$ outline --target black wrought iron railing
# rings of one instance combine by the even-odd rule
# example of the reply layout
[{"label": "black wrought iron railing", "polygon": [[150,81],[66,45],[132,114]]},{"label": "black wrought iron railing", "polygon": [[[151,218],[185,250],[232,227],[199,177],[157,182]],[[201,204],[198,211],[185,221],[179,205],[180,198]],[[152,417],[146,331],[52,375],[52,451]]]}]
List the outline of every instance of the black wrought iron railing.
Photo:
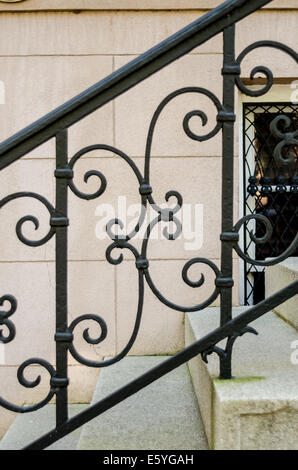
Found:
[{"label": "black wrought iron railing", "polygon": [[[262,214],[248,214],[234,225],[233,212],[235,93],[236,86],[242,93],[251,96],[260,96],[269,91],[274,81],[273,74],[267,67],[257,66],[251,71],[251,80],[261,71],[266,76],[266,84],[259,90],[251,90],[241,81],[241,62],[247,54],[260,47],[276,48],[286,53],[298,64],[298,54],[289,47],[274,41],[257,42],[246,48],[236,59],[235,54],[235,24],[271,1],[267,0],[229,0],[79,95],[7,140],[0,145],[0,171],[51,138],[56,138],[56,200],[54,205],[35,192],[20,192],[11,194],[0,201],[0,209],[12,200],[25,197],[38,199],[49,211],[49,233],[38,241],[28,240],[21,231],[25,221],[32,221],[38,229],[38,219],[29,215],[21,218],[16,225],[17,236],[25,244],[33,247],[44,245],[54,236],[56,243],[56,363],[55,367],[44,359],[27,359],[18,369],[18,379],[21,385],[31,388],[39,385],[40,377],[31,382],[24,377],[24,370],[32,364],[43,366],[50,374],[49,392],[46,398],[37,404],[21,407],[0,398],[0,405],[9,410],[21,413],[33,412],[48,403],[52,398],[56,397],[56,427],[25,448],[40,449],[48,446],[200,353],[205,361],[210,353],[217,353],[220,358],[220,378],[232,378],[231,362],[234,340],[245,333],[257,333],[248,324],[298,293],[298,281],[293,283],[234,318],[232,312],[233,269],[232,262],[233,250],[250,265],[269,266],[280,262],[292,254],[298,247],[298,237],[297,233],[290,245],[276,258],[268,260],[255,259],[242,249],[239,243],[239,231],[252,219],[263,225],[265,232],[261,237],[251,232],[249,236],[254,244],[264,243],[270,239],[272,229],[270,221]],[[181,225],[176,215],[182,205],[182,196],[175,190],[167,192],[165,198],[176,197],[177,203],[173,209],[163,209],[155,203],[150,182],[150,163],[151,145],[156,123],[163,108],[175,97],[187,93],[197,93],[205,95],[212,101],[217,111],[217,121],[214,130],[203,136],[196,135],[190,130],[189,121],[194,116],[199,116],[204,123],[208,117],[200,110],[191,111],[184,118],[183,127],[188,137],[199,142],[210,139],[222,131],[222,195],[221,264],[220,269],[210,260],[198,257],[186,262],[182,274],[184,280],[190,287],[199,288],[204,282],[204,276],[197,283],[189,279],[188,272],[191,266],[198,263],[206,264],[213,270],[215,277],[213,294],[205,301],[189,308],[172,303],[161,294],[151,278],[147,250],[152,230],[160,221],[173,222],[176,227],[175,233],[164,232],[168,239],[176,239],[181,231]],[[73,181],[76,163],[80,157],[92,149],[104,149],[117,155],[128,163],[138,180],[141,206],[141,215],[134,231],[124,236],[115,235],[112,229],[114,225],[123,225],[119,219],[110,220],[106,228],[112,242],[106,252],[107,261],[114,265],[121,263],[123,258],[122,253],[117,259],[112,256],[114,249],[128,249],[134,255],[138,272],[139,295],[137,316],[131,338],[121,353],[107,361],[97,362],[84,359],[75,348],[73,341],[75,327],[85,320],[94,320],[101,328],[100,338],[91,339],[86,329],[83,337],[89,344],[98,344],[104,340],[108,333],[105,321],[97,315],[82,315],[69,324],[67,300],[67,273],[68,193],[69,189],[77,196],[86,200],[97,198],[106,190],[106,178],[100,171],[90,170],[84,175],[85,183],[92,174],[99,178],[100,188],[92,194],[83,193],[77,189]],[[204,88],[194,87],[182,88],[168,95],[159,106],[153,116],[148,133],[143,175],[130,157],[116,148],[106,145],[97,145],[84,148],[68,160],[68,141],[67,128],[169,64],[219,33],[223,33],[223,66],[222,70],[223,94],[222,102],[212,93]],[[143,308],[145,281],[154,294],[167,306],[178,311],[189,311],[202,310],[220,296],[220,326],[209,334],[102,400],[72,418],[68,419],[68,352],[80,363],[93,367],[106,367],[122,359],[130,350],[138,334]],[[272,128],[279,140],[274,153],[274,158],[284,162],[283,147],[297,146],[297,132],[286,132],[289,125],[288,117],[281,117],[281,122],[272,122]],[[1,333],[0,342],[7,343],[14,339],[16,332],[13,321],[13,315],[17,308],[17,300],[11,295],[3,295],[0,300],[2,306],[6,300],[10,303],[10,310],[0,312],[0,323],[8,328],[9,334]],[[131,242],[143,223],[148,206],[154,208],[156,216],[147,228],[140,253]],[[217,342],[227,339],[225,349],[218,347]]]}]

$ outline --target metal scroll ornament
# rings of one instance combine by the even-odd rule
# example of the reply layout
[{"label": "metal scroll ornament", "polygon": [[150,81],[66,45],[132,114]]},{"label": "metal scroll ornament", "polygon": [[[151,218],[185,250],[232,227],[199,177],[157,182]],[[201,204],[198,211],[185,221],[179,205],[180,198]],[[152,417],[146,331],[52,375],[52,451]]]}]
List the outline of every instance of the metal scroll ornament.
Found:
[{"label": "metal scroll ornament", "polygon": [[[220,131],[222,126],[220,114],[224,109],[215,95],[206,89],[198,87],[186,87],[174,91],[164,98],[154,113],[150,124],[146,142],[144,176],[130,157],[122,151],[112,146],[100,144],[93,145],[83,148],[73,156],[69,163],[69,167],[73,172],[76,162],[85,154],[94,150],[105,150],[123,159],[130,167],[138,180],[141,207],[139,219],[133,230],[128,234],[116,235],[113,230],[113,226],[125,227],[120,219],[113,219],[108,222],[106,229],[108,235],[112,241],[106,251],[106,259],[110,264],[117,265],[123,261],[123,254],[114,257],[114,250],[128,250],[133,254],[138,272],[138,306],[134,326],[129,341],[120,353],[110,359],[103,361],[94,361],[83,358],[71,343],[68,350],[78,362],[91,367],[106,367],[119,361],[130,351],[136,339],[140,327],[142,315],[144,298],[144,284],[145,280],[153,293],[162,303],[172,309],[183,312],[188,312],[200,310],[213,303],[221,291],[216,282],[220,275],[218,267],[210,260],[197,257],[187,262],[182,271],[182,280],[192,288],[200,288],[205,282],[204,274],[198,281],[192,281],[188,274],[190,268],[195,264],[201,263],[211,268],[215,276],[214,289],[211,295],[204,302],[190,307],[175,304],[167,299],[156,286],[150,274],[150,268],[147,253],[151,232],[159,222],[173,222],[175,226],[174,232],[170,233],[166,227],[163,231],[164,237],[169,240],[176,240],[182,231],[182,224],[176,216],[183,204],[183,199],[179,192],[172,190],[168,191],[165,196],[166,202],[174,198],[177,204],[172,208],[161,208],[155,201],[152,195],[153,191],[150,182],[150,163],[152,143],[156,126],[158,119],[166,105],[178,96],[188,93],[193,93],[207,96],[212,102],[217,112],[217,119],[213,130],[206,134],[198,135],[193,132],[190,127],[191,118],[198,117],[204,126],[208,123],[208,117],[202,110],[194,110],[186,114],[183,120],[183,129],[188,137],[197,141],[204,141],[210,139]],[[101,330],[97,339],[90,338],[87,328],[83,333],[83,337],[88,344],[99,344],[107,337],[107,325],[102,317],[92,314],[85,314],[75,319],[69,327],[70,332],[73,333],[76,326],[86,320],[94,320]],[[78,190],[71,178],[69,182],[69,186],[73,193],[82,199],[89,200],[98,197],[105,191],[107,184],[105,176],[96,169],[85,173],[83,182],[87,183],[90,176],[96,176],[99,180],[99,187],[97,191],[89,194]],[[140,252],[129,242],[138,233],[144,222],[147,210],[147,203],[155,210],[156,216],[147,227]]]}]

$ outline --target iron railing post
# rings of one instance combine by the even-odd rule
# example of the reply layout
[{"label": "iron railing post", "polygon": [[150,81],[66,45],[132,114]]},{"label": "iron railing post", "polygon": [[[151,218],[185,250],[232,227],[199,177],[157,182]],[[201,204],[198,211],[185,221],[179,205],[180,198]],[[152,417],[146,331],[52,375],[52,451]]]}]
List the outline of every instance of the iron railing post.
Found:
[{"label": "iron railing post", "polygon": [[56,136],[56,168],[55,172],[56,182],[56,209],[54,217],[51,220],[51,225],[55,227],[56,231],[56,332],[55,336],[56,346],[56,376],[51,381],[51,385],[55,388],[56,396],[56,421],[58,426],[68,420],[67,390],[68,383],[67,372],[67,362],[68,342],[71,341],[72,334],[68,332],[68,328],[67,319],[68,315],[67,294],[67,230],[68,226],[67,209],[67,199],[68,183],[67,179],[72,172],[67,166],[67,130],[62,130]]},{"label": "iron railing post", "polygon": [[[224,44],[224,53],[222,74],[223,76],[223,106],[224,110],[222,118],[223,122],[222,133],[222,226],[221,240],[222,244],[221,255],[221,275],[220,314],[220,325],[223,326],[232,319],[232,288],[234,283],[233,278],[233,236],[232,232],[233,226],[234,171],[234,134],[235,112],[235,75],[239,75],[239,67],[235,62],[235,24],[225,29],[223,34]],[[231,351],[227,351],[226,357],[220,357],[220,378],[227,379],[231,378],[232,374],[231,369]]]}]

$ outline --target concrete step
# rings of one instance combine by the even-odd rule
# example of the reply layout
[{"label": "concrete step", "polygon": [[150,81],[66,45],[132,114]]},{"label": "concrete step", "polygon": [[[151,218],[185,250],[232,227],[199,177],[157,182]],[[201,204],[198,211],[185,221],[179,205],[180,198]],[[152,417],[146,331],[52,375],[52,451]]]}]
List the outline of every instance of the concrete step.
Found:
[{"label": "concrete step", "polygon": [[[272,449],[298,449],[298,334],[296,330],[271,311],[251,324],[259,333],[259,337],[248,333],[237,339],[234,345],[233,362],[233,380],[219,380],[218,358],[215,353],[208,357],[208,365],[199,356],[188,362],[209,444],[211,449],[251,450]],[[186,314],[186,344],[190,344],[211,331],[219,325],[219,308],[208,308],[203,311]],[[247,307],[233,308],[234,317],[248,308]],[[224,348],[225,341],[218,344]]]},{"label": "concrete step", "polygon": [[[298,257],[291,257],[277,265],[266,268],[265,276],[266,296],[267,297],[298,279]],[[274,311],[288,322],[298,329],[298,296],[295,297],[277,307]]]},{"label": "concrete step", "polygon": [[[207,443],[187,365],[183,365],[100,416],[84,426],[79,441],[77,448],[83,450],[107,450],[187,450],[208,449]],[[101,371],[100,376],[93,398],[92,403],[96,402],[158,364],[167,358],[160,356],[140,356],[138,357],[126,357],[118,363]]]},{"label": "concrete step", "polygon": [[[14,421],[0,443],[0,450],[18,450],[31,443],[39,437],[55,427],[55,405],[50,404],[35,412],[26,414],[19,414]],[[63,438],[46,449],[49,450],[75,450],[78,442],[81,431],[81,428]],[[85,409],[90,405],[86,404],[73,404],[69,406],[69,416],[72,417]]]}]

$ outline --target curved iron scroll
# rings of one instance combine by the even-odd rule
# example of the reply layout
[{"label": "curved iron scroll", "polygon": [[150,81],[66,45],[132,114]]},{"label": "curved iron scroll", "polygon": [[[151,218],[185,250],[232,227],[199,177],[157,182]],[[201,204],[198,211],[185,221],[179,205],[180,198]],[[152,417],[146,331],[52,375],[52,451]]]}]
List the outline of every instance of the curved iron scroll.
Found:
[{"label": "curved iron scroll", "polygon": [[23,217],[17,222],[16,229],[16,233],[19,240],[23,243],[29,246],[34,247],[40,246],[44,244],[52,238],[55,232],[55,229],[52,225],[52,217],[54,217],[55,212],[54,208],[48,200],[42,196],[36,193],[30,192],[17,192],[19,193],[14,193],[4,198],[0,202],[0,209],[6,205],[9,202],[16,199],[27,197],[35,199],[41,202],[47,209],[50,215],[50,228],[48,234],[38,241],[29,240],[24,236],[22,232],[22,228],[24,223],[29,221],[33,223],[36,231],[39,227],[39,221],[35,216],[29,215]]},{"label": "curved iron scroll", "polygon": [[[123,230],[123,222],[119,219],[113,219],[108,222],[106,229],[112,242],[106,251],[106,258],[109,263],[117,265],[124,261],[122,252],[116,259],[111,253],[116,249],[122,250],[127,249],[134,255],[138,272],[138,308],[132,333],[128,342],[121,352],[111,359],[103,361],[93,361],[83,358],[76,350],[72,343],[69,347],[69,351],[78,362],[91,367],[106,367],[119,361],[130,351],[137,337],[141,322],[144,297],[144,279],[153,293],[160,301],[170,308],[183,312],[200,310],[211,304],[218,296],[220,292],[217,282],[220,277],[220,270],[212,261],[197,257],[187,262],[182,270],[182,279],[188,285],[194,288],[201,287],[205,281],[203,273],[200,280],[195,282],[189,279],[188,272],[191,266],[197,263],[202,263],[211,268],[215,275],[215,285],[213,293],[203,302],[190,307],[178,305],[166,299],[156,287],[150,274],[149,263],[147,255],[148,245],[153,228],[160,222],[173,222],[176,226],[175,233],[169,233],[166,227],[162,233],[167,240],[175,240],[180,235],[182,228],[179,219],[175,216],[181,208],[183,203],[182,197],[177,191],[171,190],[166,193],[165,199],[168,203],[170,198],[176,198],[176,205],[172,208],[161,208],[154,200],[150,183],[150,164],[151,150],[154,133],[159,116],[167,104],[178,96],[188,93],[195,93],[207,96],[213,103],[217,111],[217,121],[213,130],[206,135],[200,136],[193,133],[190,129],[190,119],[195,116],[199,117],[204,127],[207,123],[208,119],[206,114],[200,110],[195,110],[186,114],[183,120],[183,128],[186,134],[192,139],[202,141],[210,139],[218,133],[222,127],[221,116],[224,110],[216,96],[204,88],[194,87],[185,87],[177,90],[169,94],[160,104],[157,108],[150,123],[146,144],[144,177],[131,158],[117,148],[106,145],[92,145],[84,148],[75,154],[68,164],[72,171],[77,160],[90,151],[99,150],[106,150],[120,157],[126,161],[136,176],[139,185],[140,201],[141,210],[139,219],[134,229],[128,234],[116,235],[112,229],[115,224]],[[77,324],[85,320],[94,320],[99,326],[101,331],[99,339],[91,339],[86,329],[83,334],[85,341],[90,344],[99,344],[106,338],[108,331],[107,326],[103,318],[93,314],[86,314],[78,318],[70,325],[69,329],[72,333]],[[85,199],[92,199],[99,196],[105,191],[107,184],[106,179],[102,173],[94,170],[85,173],[84,180],[86,184],[90,175],[97,176],[101,182],[99,190],[89,195],[77,190],[71,178],[68,184],[72,191],[79,197]],[[147,209],[147,203],[159,214],[147,227],[142,245],[141,253],[129,242],[139,231],[144,222]]]},{"label": "curved iron scroll", "polygon": [[[258,97],[267,93],[271,88],[274,82],[274,77],[272,71],[268,68],[264,66],[257,66],[252,69],[249,79],[253,80],[258,72],[265,75],[267,82],[265,86],[258,90],[252,90],[245,86],[240,77],[241,71],[240,67],[243,60],[249,53],[259,48],[266,47],[276,49],[286,53],[298,64],[298,54],[291,48],[280,42],[266,40],[268,41],[259,41],[252,44],[245,48],[236,59],[236,63],[239,68],[235,77],[235,82],[239,90],[246,95],[253,97]],[[281,115],[273,119],[270,125],[271,133],[282,141],[276,147],[274,151],[274,157],[277,163],[285,165],[290,164],[294,156],[292,158],[284,158],[282,152],[285,147],[298,145],[298,131],[292,132],[282,132],[278,126],[283,123],[285,131],[289,127],[291,122],[289,117]],[[281,255],[269,260],[259,260],[251,258],[250,256],[243,252],[238,243],[239,238],[232,240],[233,246],[238,255],[244,260],[253,265],[262,266],[273,266],[285,260],[295,252],[298,246],[298,233],[287,249]],[[272,233],[272,225],[270,221],[266,216],[259,214],[251,214],[241,218],[234,226],[232,232],[239,233],[240,228],[250,220],[254,220],[262,223],[265,229],[265,234],[260,238],[256,237],[251,230],[249,234],[252,241],[256,244],[262,244],[270,240]]]},{"label": "curved iron scroll", "polygon": [[10,304],[10,309],[7,311],[0,311],[0,325],[5,325],[10,333],[7,336],[3,334],[2,328],[0,331],[0,342],[3,343],[8,343],[12,341],[14,339],[16,332],[15,326],[11,320],[8,320],[9,317],[14,314],[17,308],[17,303],[16,298],[10,295],[5,295],[0,298],[0,307],[1,305],[2,307],[5,302],[9,302]]},{"label": "curved iron scroll", "polygon": [[27,388],[33,388],[39,385],[42,379],[39,374],[35,380],[30,381],[25,378],[24,373],[25,369],[31,365],[38,365],[46,369],[50,375],[50,389],[47,396],[37,404],[25,406],[19,406],[11,403],[1,397],[0,398],[0,406],[1,406],[10,411],[18,413],[26,413],[35,411],[39,409],[48,404],[55,394],[55,371],[52,365],[46,361],[42,359],[36,358],[31,359],[27,360],[20,365],[17,372],[17,376],[19,383],[23,386]]},{"label": "curved iron scroll", "polygon": [[256,49],[264,47],[273,48],[281,51],[286,53],[298,63],[298,55],[293,49],[282,43],[275,41],[266,40],[268,41],[258,41],[250,45],[243,50],[240,54],[236,60],[236,63],[239,67],[235,82],[240,91],[246,95],[253,97],[258,97],[266,94],[271,89],[274,82],[274,77],[272,71],[268,67],[260,65],[253,68],[250,75],[250,79],[252,80],[256,77],[257,73],[262,73],[265,77],[267,82],[265,86],[258,90],[253,90],[244,85],[240,77],[241,71],[240,67],[243,60],[249,53]]},{"label": "curved iron scroll", "polygon": [[[112,232],[113,225],[118,225],[123,229],[123,222],[118,219],[111,220],[107,225],[107,232],[112,241],[106,252],[106,258],[109,263],[117,265],[123,261],[122,253],[115,259],[112,254],[114,249],[127,249],[135,256],[139,287],[137,312],[131,336],[128,342],[121,352],[111,359],[103,361],[97,361],[89,360],[81,356],[73,344],[74,332],[77,325],[85,321],[94,321],[100,329],[99,338],[91,338],[87,328],[83,333],[84,340],[89,344],[101,344],[107,336],[108,330],[105,320],[97,314],[84,314],[76,318],[66,329],[64,333],[56,332],[56,341],[67,344],[67,348],[74,358],[79,362],[90,367],[106,367],[119,361],[130,351],[137,337],[141,322],[144,299],[144,284],[145,280],[153,293],[160,301],[170,308],[183,312],[200,310],[211,304],[218,296],[220,292],[220,270],[212,261],[204,258],[196,257],[186,263],[182,271],[182,279],[189,286],[193,288],[200,288],[205,282],[204,274],[198,281],[192,281],[189,277],[189,269],[195,264],[201,263],[210,268],[215,274],[213,293],[205,301],[190,307],[178,305],[168,300],[157,288],[150,274],[147,252],[151,232],[156,225],[161,222],[173,222],[177,228],[173,233],[169,233],[168,229],[164,227],[163,234],[166,239],[174,241],[179,236],[182,230],[182,225],[176,216],[183,204],[182,196],[176,191],[172,190],[168,191],[165,196],[166,203],[172,198],[176,198],[176,205],[172,208],[162,208],[155,203],[150,184],[150,165],[151,149],[154,133],[159,116],[167,104],[178,96],[188,93],[195,93],[208,97],[214,105],[217,112],[217,118],[213,131],[201,136],[193,133],[190,127],[190,120],[194,117],[200,117],[203,127],[208,123],[208,117],[202,110],[194,110],[187,113],[183,120],[183,129],[187,136],[193,140],[202,141],[210,139],[218,133],[222,127],[222,116],[226,112],[217,97],[207,89],[196,87],[185,87],[177,90],[167,96],[156,109],[150,124],[147,138],[145,156],[144,177],[130,157],[120,150],[112,146],[101,144],[90,145],[77,152],[63,168],[58,165],[55,174],[58,182],[64,182],[76,196],[87,201],[100,197],[106,189],[107,181],[104,175],[98,170],[88,170],[84,176],[84,182],[88,183],[90,176],[97,177],[99,181],[99,187],[97,191],[90,193],[79,191],[74,182],[75,166],[79,159],[88,153],[95,150],[105,150],[121,158],[129,165],[136,177],[139,185],[140,201],[141,210],[139,219],[134,229],[127,235],[117,235]],[[44,244],[57,234],[60,228],[68,225],[66,214],[62,214],[58,207],[54,208],[50,202],[41,195],[31,192],[20,192],[11,194],[0,201],[0,208],[4,207],[7,203],[16,199],[29,197],[40,201],[47,209],[50,216],[50,229],[46,236],[36,241],[30,240],[23,235],[22,230],[23,224],[28,221],[33,223],[36,231],[39,227],[39,220],[34,216],[30,215],[22,217],[16,224],[16,233],[20,241],[29,246],[36,247]],[[18,376],[19,383],[26,387],[36,387],[40,382],[40,376],[34,381],[30,382],[25,379],[23,373],[25,368],[32,364],[38,364],[42,366],[49,372],[51,388],[47,397],[38,404],[25,407],[16,406],[0,397],[0,404],[11,411],[26,412],[37,410],[51,400],[53,396],[65,386],[66,378],[58,378],[57,373],[46,360],[33,358],[26,361],[19,367]],[[144,222],[148,204],[157,212],[157,216],[147,227],[140,254],[129,241],[138,233]],[[9,327],[10,335],[4,340],[11,341],[15,334],[14,325],[6,318],[13,313],[12,309],[3,318],[2,323]],[[6,295],[3,300],[9,300]]]}]

